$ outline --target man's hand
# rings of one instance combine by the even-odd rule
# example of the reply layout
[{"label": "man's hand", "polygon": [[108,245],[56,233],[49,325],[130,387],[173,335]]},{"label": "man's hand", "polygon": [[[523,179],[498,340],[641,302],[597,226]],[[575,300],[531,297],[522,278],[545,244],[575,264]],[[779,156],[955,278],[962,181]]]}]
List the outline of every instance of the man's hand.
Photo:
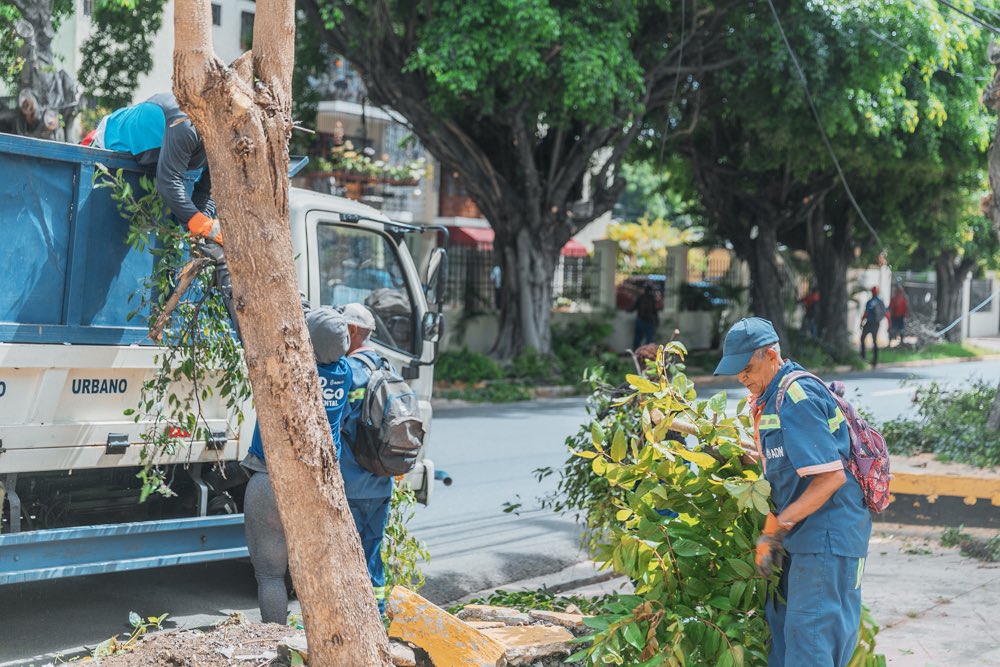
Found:
[{"label": "man's hand", "polygon": [[791,527],[783,527],[774,513],[768,513],[764,528],[756,544],[756,550],[755,561],[758,573],[765,577],[769,577],[776,568],[780,568],[783,557],[783,539]]},{"label": "man's hand", "polygon": [[187,223],[189,231],[193,236],[205,238],[212,240],[223,246],[221,230],[218,220],[209,217],[198,211]]}]

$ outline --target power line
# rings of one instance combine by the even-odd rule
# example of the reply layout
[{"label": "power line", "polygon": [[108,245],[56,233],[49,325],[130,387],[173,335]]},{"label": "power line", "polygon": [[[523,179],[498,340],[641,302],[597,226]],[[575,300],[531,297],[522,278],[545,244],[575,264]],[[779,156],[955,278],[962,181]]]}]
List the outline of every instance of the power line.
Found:
[{"label": "power line", "polygon": [[[803,70],[792,48],[784,29],[780,18],[772,0],[767,0],[769,7],[778,27],[780,35],[797,73],[808,103],[819,130],[825,146],[834,165],[846,193],[854,209],[869,231],[880,248],[882,255],[886,261],[886,265],[892,272],[897,282],[901,283],[900,277],[896,276],[888,260],[888,253],[882,241],[877,232],[868,220],[855,198],[831,143],[824,128],[816,106],[809,90],[808,83]],[[964,320],[985,306],[1000,294],[999,290],[941,330],[935,333],[935,337],[941,337]],[[999,34],[1000,30],[956,8],[945,0],[936,0],[964,15]]]},{"label": "power line", "polygon": [[821,135],[824,144],[828,152],[850,202],[858,215],[874,238],[882,253],[887,256],[885,247],[877,232],[860,207],[848,183],[845,175],[824,127],[820,116],[809,89],[807,79],[784,30],[781,20],[772,0],[767,0],[771,12],[775,20],[784,44],[800,80],[805,96]]},{"label": "power line", "polygon": [[985,21],[945,0],[935,0],[940,4],[962,15],[974,23],[996,34],[1000,34],[1000,27],[998,27]]}]

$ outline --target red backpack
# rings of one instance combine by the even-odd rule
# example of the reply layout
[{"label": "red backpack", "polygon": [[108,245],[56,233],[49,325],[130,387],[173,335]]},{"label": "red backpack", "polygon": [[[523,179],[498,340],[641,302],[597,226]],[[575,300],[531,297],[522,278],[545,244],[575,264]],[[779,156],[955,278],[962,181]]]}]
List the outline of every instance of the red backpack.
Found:
[{"label": "red backpack", "polygon": [[846,419],[850,434],[851,448],[847,463],[847,467],[857,480],[862,490],[864,503],[873,512],[882,513],[890,503],[890,482],[891,478],[889,454],[883,436],[866,422],[843,396],[845,389],[843,382],[835,381],[828,385],[816,376],[806,371],[792,371],[785,375],[780,384],[776,400],[776,411],[780,411],[787,390],[795,381],[804,378],[811,378],[821,383],[830,393]]}]

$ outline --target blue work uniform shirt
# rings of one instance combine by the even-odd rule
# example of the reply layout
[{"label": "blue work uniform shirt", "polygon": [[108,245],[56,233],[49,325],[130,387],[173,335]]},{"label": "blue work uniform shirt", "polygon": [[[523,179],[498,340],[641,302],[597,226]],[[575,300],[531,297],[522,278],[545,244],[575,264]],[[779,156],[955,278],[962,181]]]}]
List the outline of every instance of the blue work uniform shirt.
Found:
[{"label": "blue work uniform shirt", "polygon": [[[348,404],[348,395],[351,389],[351,370],[346,358],[341,357],[336,363],[317,366],[320,387],[322,391],[324,405],[332,433],[334,446],[339,459],[341,455],[341,431],[340,427],[344,412]],[[265,459],[259,425],[256,424],[249,452],[264,461]]]},{"label": "blue work uniform shirt", "polygon": [[[356,460],[349,444],[341,449],[340,463],[347,499],[378,499],[391,497],[393,488],[393,478],[377,476],[364,469]],[[349,443],[355,442],[360,428],[362,406],[371,372],[367,366],[352,355],[346,358],[352,373],[351,391],[349,397],[349,404],[343,415],[342,428],[342,438]],[[376,352],[367,350],[354,353],[364,355],[376,364],[381,363],[381,358]]]},{"label": "blue work uniform shirt", "polygon": [[822,383],[810,378],[801,378],[789,386],[778,415],[776,411],[776,400],[781,380],[787,373],[804,369],[794,362],[786,361],[757,402],[764,405],[760,421],[760,444],[765,477],[771,485],[773,499],[778,514],[800,497],[809,484],[811,475],[844,469],[847,480],[822,507],[795,526],[783,541],[788,553],[812,554],[829,552],[837,556],[859,558],[866,558],[871,530],[871,516],[864,503],[861,488],[853,474],[845,469],[850,452],[850,433],[846,419],[836,402]]}]

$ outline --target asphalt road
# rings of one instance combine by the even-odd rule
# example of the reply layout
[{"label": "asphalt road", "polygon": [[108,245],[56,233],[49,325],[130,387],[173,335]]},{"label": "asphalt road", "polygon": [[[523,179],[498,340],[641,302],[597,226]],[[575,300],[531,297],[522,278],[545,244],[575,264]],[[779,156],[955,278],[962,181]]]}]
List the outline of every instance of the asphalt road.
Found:
[{"label": "asphalt road", "polygon": [[[434,419],[432,457],[438,467],[449,471],[455,482],[450,488],[439,484],[429,507],[419,509],[411,527],[427,544],[431,554],[424,594],[442,604],[472,592],[529,577],[545,576],[581,559],[578,529],[572,519],[538,509],[538,498],[554,489],[554,477],[538,481],[532,472],[539,467],[560,465],[565,458],[564,439],[586,419],[581,398],[494,406],[438,409]],[[252,618],[256,615],[255,586],[248,561],[85,577],[0,587],[0,663],[93,643],[125,629],[129,610],[148,616],[169,612],[177,625],[190,627],[208,624],[233,611],[242,611]],[[910,412],[914,388],[932,381],[962,385],[971,375],[993,380],[1000,377],[1000,360],[903,369],[887,369],[848,377],[849,396],[882,419]],[[704,396],[726,389],[732,410],[745,391],[736,385],[705,388]],[[517,514],[503,512],[504,503],[521,503]]]}]

